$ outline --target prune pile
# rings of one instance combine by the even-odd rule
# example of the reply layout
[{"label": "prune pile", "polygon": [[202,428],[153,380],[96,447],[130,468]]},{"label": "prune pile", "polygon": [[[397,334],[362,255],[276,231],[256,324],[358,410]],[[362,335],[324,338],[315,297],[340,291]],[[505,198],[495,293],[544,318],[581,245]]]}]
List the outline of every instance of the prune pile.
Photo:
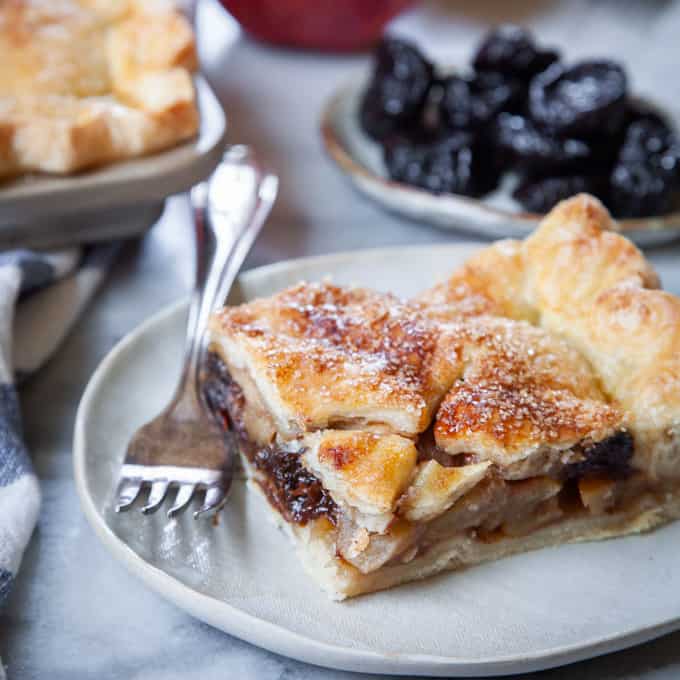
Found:
[{"label": "prune pile", "polygon": [[539,47],[529,32],[515,26],[500,26],[485,36],[474,55],[469,73],[443,74],[411,43],[394,38],[384,39],[377,51],[372,79],[360,103],[360,123],[365,132],[382,145],[385,165],[391,178],[436,193],[454,193],[478,197],[496,189],[503,173],[511,171],[520,177],[513,196],[527,211],[545,213],[559,200],[584,190],[601,197],[616,217],[642,217],[662,214],[673,210],[680,185],[680,139],[660,113],[644,108],[630,97],[625,70],[617,63],[606,60],[589,60],[570,65],[561,62],[558,51]]}]

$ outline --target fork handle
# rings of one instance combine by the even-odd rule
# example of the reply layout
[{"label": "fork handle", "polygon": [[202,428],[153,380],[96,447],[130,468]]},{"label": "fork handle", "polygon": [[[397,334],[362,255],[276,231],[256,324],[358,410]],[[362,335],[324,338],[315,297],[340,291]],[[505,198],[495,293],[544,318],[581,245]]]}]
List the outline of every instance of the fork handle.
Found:
[{"label": "fork handle", "polygon": [[178,407],[185,398],[193,401],[192,407],[200,403],[199,374],[205,347],[205,333],[209,316],[216,307],[224,303],[235,279],[273,204],[277,191],[278,179],[259,162],[251,148],[239,145],[229,148],[225,153],[223,159],[207,182],[198,185],[190,192],[194,218],[196,263],[195,283],[189,311],[183,371],[173,400]]}]

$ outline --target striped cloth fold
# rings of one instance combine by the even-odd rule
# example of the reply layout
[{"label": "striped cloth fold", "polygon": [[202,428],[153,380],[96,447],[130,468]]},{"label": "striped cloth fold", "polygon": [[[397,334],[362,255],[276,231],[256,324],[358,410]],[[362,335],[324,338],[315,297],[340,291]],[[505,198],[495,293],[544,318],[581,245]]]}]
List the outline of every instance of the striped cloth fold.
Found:
[{"label": "striped cloth fold", "polygon": [[[40,490],[23,438],[16,382],[37,370],[53,353],[69,331],[103,279],[118,249],[119,244],[108,244],[87,249],[76,248],[50,253],[19,250],[0,253],[0,608],[8,597],[24,551],[37,521],[40,505]],[[5,675],[0,661],[0,679]]]}]

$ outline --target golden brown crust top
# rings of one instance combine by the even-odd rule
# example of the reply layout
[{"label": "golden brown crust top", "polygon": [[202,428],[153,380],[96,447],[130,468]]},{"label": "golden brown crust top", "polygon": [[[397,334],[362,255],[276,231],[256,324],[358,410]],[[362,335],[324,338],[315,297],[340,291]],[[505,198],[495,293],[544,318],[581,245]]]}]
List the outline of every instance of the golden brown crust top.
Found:
[{"label": "golden brown crust top", "polygon": [[325,283],[321,284],[299,284],[267,300],[258,300],[236,308],[226,308],[212,318],[213,337],[219,341],[226,361],[247,365],[284,430],[289,433],[359,422],[366,426],[385,426],[395,432],[413,435],[426,428],[434,410],[453,378],[454,368],[444,335],[417,308],[393,296],[355,288],[344,288]]},{"label": "golden brown crust top", "polygon": [[483,317],[461,325],[459,333],[463,349],[465,369],[446,396],[438,412],[435,424],[436,443],[449,453],[472,452],[479,458],[490,458],[499,463],[507,462],[517,455],[526,455],[545,445],[567,448],[584,439],[598,441],[614,433],[622,424],[622,412],[605,402],[589,364],[563,340],[526,323]]},{"label": "golden brown crust top", "polygon": [[3,56],[3,67],[0,73],[0,96],[34,94],[70,95],[78,97],[102,95],[108,92],[108,78],[106,56],[105,33],[110,22],[122,18],[127,10],[120,1],[111,3],[117,10],[106,17],[86,5],[69,0],[8,0],[0,4],[0,52]]},{"label": "golden brown crust top", "polygon": [[[486,315],[453,322],[425,314],[422,303],[411,305],[392,296],[356,288],[344,288],[327,284],[299,284],[273,297],[222,310],[211,319],[212,342],[235,374],[246,371],[259,390],[258,397],[275,419],[280,436],[294,438],[312,430],[338,428],[389,431],[413,437],[433,422],[437,446],[449,455],[463,453],[507,467],[552,447],[552,458],[541,460],[540,473],[553,469],[561,452],[583,441],[601,441],[623,426],[622,411],[607,403],[588,362],[564,340],[530,324]],[[507,474],[516,477],[535,470],[525,467]],[[337,455],[335,468],[342,471],[340,463],[355,460]],[[330,460],[323,459],[326,470],[334,469]]]},{"label": "golden brown crust top", "polygon": [[[578,461],[579,449],[629,429],[635,441],[634,466],[654,476],[680,476],[680,299],[657,289],[658,278],[638,249],[614,231],[615,225],[598,200],[580,195],[557,206],[526,242],[501,242],[483,251],[443,283],[410,302],[369,290],[321,284],[299,284],[271,298],[224,310],[211,319],[212,336],[229,367],[249,372],[282,437],[293,438],[323,428],[374,430],[414,437],[434,421],[434,437],[440,451],[451,456],[463,453],[478,461],[491,461],[506,479],[558,474],[561,466]],[[362,467],[356,457],[332,453],[317,462],[340,477],[370,475],[370,466]]]},{"label": "golden brown crust top", "polygon": [[303,445],[308,448],[303,454],[306,465],[317,474],[326,488],[330,490],[334,497],[368,514],[390,513],[396,501],[408,485],[414,471],[418,452],[411,440],[395,435],[384,435],[362,431],[348,431],[328,430],[323,432],[309,435],[303,439]]},{"label": "golden brown crust top", "polygon": [[569,200],[559,203],[545,218],[537,230],[523,243],[523,256],[526,282],[524,288],[527,302],[544,315],[554,310],[566,316],[582,316],[599,294],[624,281],[629,282],[637,287],[658,288],[659,280],[654,270],[634,244],[616,232],[616,224],[602,204],[592,196],[580,195]]}]

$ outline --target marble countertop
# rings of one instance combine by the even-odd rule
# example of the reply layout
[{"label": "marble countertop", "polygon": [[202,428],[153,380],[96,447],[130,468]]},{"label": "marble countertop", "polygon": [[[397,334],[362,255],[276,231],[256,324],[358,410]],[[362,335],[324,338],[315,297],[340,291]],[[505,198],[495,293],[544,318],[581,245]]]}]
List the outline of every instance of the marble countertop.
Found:
[{"label": "marble countertop", "polygon": [[[7,608],[0,615],[0,653],[11,680],[85,678],[110,679],[239,678],[248,679],[362,677],[313,667],[262,651],[196,621],[146,589],[104,551],[80,511],[71,472],[72,430],[77,403],[91,373],[114,344],[150,314],[187,293],[192,275],[189,217],[185,198],[171,199],[161,220],[142,241],[127,244],[107,283],[54,359],[21,390],[26,435],[44,491],[42,513]],[[281,174],[281,192],[275,210],[247,263],[248,267],[296,256],[381,245],[447,242],[466,238],[388,215],[355,193],[325,157],[315,128],[323,101],[339,84],[365,67],[366,58],[310,55],[263,47],[243,37],[210,0],[200,11],[201,47],[204,66],[229,115],[231,141],[253,143]],[[561,44],[569,55],[613,54],[624,60],[641,90],[663,82],[663,96],[678,99],[677,67],[679,54],[680,2],[644,3],[581,0],[565,3],[537,0],[517,2],[451,0],[446,3],[431,3],[397,20],[394,29],[417,39],[439,59],[463,60],[485,24],[509,19],[538,26],[546,40]],[[680,677],[680,637],[680,632],[624,652],[535,675],[542,680],[670,679]],[[680,244],[648,252],[668,288],[680,295]]]}]

